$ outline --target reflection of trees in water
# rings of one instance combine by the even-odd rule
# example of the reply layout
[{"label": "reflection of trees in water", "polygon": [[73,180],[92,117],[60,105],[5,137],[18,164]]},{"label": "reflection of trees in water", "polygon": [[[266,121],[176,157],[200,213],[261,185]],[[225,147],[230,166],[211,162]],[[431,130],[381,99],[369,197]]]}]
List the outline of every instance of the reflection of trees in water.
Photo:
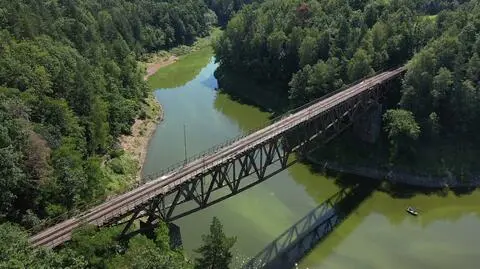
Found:
[{"label": "reflection of trees in water", "polygon": [[[446,220],[454,222],[467,215],[474,214],[480,217],[480,206],[477,205],[480,200],[480,191],[475,191],[468,195],[458,196],[452,192],[419,190],[403,187],[395,187],[394,195],[390,190],[385,190],[379,194],[379,202],[374,204],[372,210],[383,215],[389,219],[391,224],[397,225],[405,220],[412,217],[405,212],[405,208],[410,205],[418,208],[420,215],[416,218],[421,227],[425,228],[436,221],[442,220]],[[407,195],[399,196],[399,192]]]},{"label": "reflection of trees in water", "polygon": [[270,111],[280,111],[288,109],[288,99],[286,94],[286,90],[282,91],[278,88],[285,88],[285,85],[281,83],[270,82],[267,84],[260,84],[247,74],[242,74],[228,69],[222,66],[220,66],[215,72],[215,76],[218,81],[219,87],[223,92],[228,93],[233,100],[243,104],[254,105],[263,110]]},{"label": "reflection of trees in water", "polygon": [[[383,186],[362,204],[335,232],[322,243],[322,247],[317,248],[310,255],[317,262],[331,255],[333,250],[357,228],[359,224],[363,223],[367,217],[373,214],[379,214],[388,219],[388,223],[393,226],[399,226],[406,221],[412,221],[422,228],[426,228],[437,221],[446,221],[456,222],[466,215],[473,214],[478,217],[480,216],[480,206],[478,206],[480,199],[480,192],[476,190],[456,190],[452,192],[415,188],[409,188],[401,186]],[[288,169],[290,175],[296,183],[303,186],[307,194],[319,204],[341,188],[355,184],[375,184],[379,182],[371,179],[333,173],[329,176],[324,175],[322,169],[312,165],[298,164]],[[238,103],[239,100],[232,99],[232,93],[227,94],[219,93],[216,98],[214,105],[216,109],[235,122],[245,131],[258,127],[268,121],[268,114],[250,105]],[[409,206],[414,206],[418,208],[421,216],[415,217],[408,214],[404,209]],[[238,82],[239,87],[243,85]]]},{"label": "reflection of trees in water", "polygon": [[[382,184],[371,198],[361,205],[357,213],[356,221],[361,221],[370,214],[377,213],[388,219],[390,224],[397,226],[409,218],[414,218],[405,211],[406,207],[413,206],[418,208],[420,215],[415,218],[419,225],[424,228],[436,221],[442,220],[457,221],[463,217],[473,213],[480,218],[480,191],[476,190],[468,189],[449,191],[434,189],[411,188],[397,185],[393,186]],[[378,184],[379,181],[361,177],[330,172],[325,176],[322,169],[314,165],[300,164],[308,169],[311,175],[307,176],[308,172],[295,170],[295,166],[289,169],[296,182],[305,186],[305,190],[310,196],[318,201],[323,195],[319,190],[333,190],[336,188],[342,188],[357,184]]]},{"label": "reflection of trees in water", "polygon": [[239,103],[231,99],[230,95],[223,93],[218,93],[215,99],[214,104],[214,108],[221,113],[234,122],[239,126],[242,131],[247,132],[253,129],[263,126],[269,122],[268,118],[270,114],[266,112],[262,112],[254,106]]},{"label": "reflection of trees in water", "polygon": [[[351,255],[338,249],[342,242],[352,242],[345,240],[355,234],[352,232],[371,234],[371,229],[363,227],[364,224],[370,226],[378,224],[379,231],[389,231],[393,228],[398,227],[399,231],[406,231],[415,226],[422,229],[429,228],[434,228],[430,231],[434,233],[442,232],[431,226],[438,221],[456,223],[463,217],[469,216],[473,213],[479,218],[480,206],[479,208],[478,203],[480,196],[478,191],[468,196],[457,197],[452,192],[445,197],[434,194],[429,195],[417,194],[412,198],[400,199],[402,198],[393,199],[387,192],[375,191],[373,195],[360,205],[359,209],[354,212],[324,241],[302,261],[302,268],[308,267],[312,268],[316,265],[322,264],[327,258],[333,258],[342,261],[342,265],[350,264],[350,261],[346,262],[345,258],[351,258],[357,260],[356,255]],[[418,206],[421,215],[416,217],[410,215],[404,210],[409,205]],[[391,239],[389,235],[381,233],[377,235],[383,238],[380,242],[387,242],[388,240],[398,240],[393,234]],[[362,268],[360,264],[368,263],[371,269],[372,264],[365,261],[358,260],[359,266],[353,266],[356,268]],[[392,241],[389,243],[385,243],[387,248],[394,246],[398,242]],[[398,244],[409,245],[404,241],[399,241]],[[378,215],[384,216],[383,220],[378,218]],[[416,265],[421,264],[421,262],[414,262]],[[416,260],[415,254],[412,258]],[[362,228],[358,229],[362,223]]]},{"label": "reflection of trees in water", "polygon": [[[473,213],[478,216],[480,215],[480,206],[477,205],[480,200],[480,191],[468,190],[468,194],[460,194],[459,189],[455,192],[446,190],[437,189],[415,188],[397,185],[391,185],[387,183],[383,183],[371,200],[362,207],[361,214],[367,215],[373,212],[380,214],[387,218],[392,225],[399,225],[408,218],[412,218],[412,216],[406,213],[405,209],[409,206],[415,206],[421,214],[416,218],[423,229],[436,221],[442,220],[457,221],[464,216]],[[342,184],[355,182],[376,181],[371,179],[352,176],[343,176],[344,179]]]}]

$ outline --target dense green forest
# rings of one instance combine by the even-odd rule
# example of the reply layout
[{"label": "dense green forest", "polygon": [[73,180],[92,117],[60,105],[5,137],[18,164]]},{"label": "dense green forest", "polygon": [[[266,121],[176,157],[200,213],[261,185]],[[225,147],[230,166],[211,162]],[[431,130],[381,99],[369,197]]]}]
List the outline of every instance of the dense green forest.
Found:
[{"label": "dense green forest", "polygon": [[[423,142],[428,141],[435,143],[440,140],[453,140],[458,146],[473,147],[478,146],[480,141],[477,134],[480,115],[480,34],[480,2],[473,1],[452,12],[445,12],[438,15],[436,20],[437,26],[442,34],[425,48],[414,56],[408,67],[408,71],[403,81],[400,108],[412,111],[422,131]],[[476,158],[468,155],[469,158]]]},{"label": "dense green forest", "polygon": [[261,2],[264,0],[205,0],[205,2],[210,9],[215,13],[218,19],[218,24],[221,26],[225,26],[234,14],[241,9],[244,5],[253,3],[254,2]]},{"label": "dense green forest", "polygon": [[[287,96],[290,107],[298,106],[372,73],[408,62],[408,71],[401,83],[401,95],[398,105],[384,114],[385,132],[390,144],[390,160],[415,159],[415,148],[456,141],[461,149],[457,154],[472,158],[463,149],[478,148],[480,142],[475,133],[480,117],[480,4],[474,0],[347,0],[98,0],[14,1],[0,0],[0,240],[13,243],[0,246],[0,268],[194,268],[194,264],[186,260],[181,251],[170,250],[167,227],[163,225],[156,229],[154,238],[139,236],[125,242],[117,240],[118,228],[101,229],[85,227],[75,233],[66,247],[57,252],[29,247],[25,229],[33,227],[41,221],[75,209],[131,183],[123,175],[138,168],[126,159],[116,140],[120,135],[128,134],[135,119],[147,117],[146,99],[150,92],[143,79],[144,71],[137,61],[142,55],[193,43],[199,37],[207,35],[212,25],[225,26],[224,34],[217,40],[215,51],[222,68],[248,73],[262,83],[276,82],[278,96]],[[197,251],[203,256],[197,260],[197,267],[209,266],[213,254],[222,255],[222,264],[228,264],[231,259],[229,251],[235,240],[224,235],[217,219],[213,221],[210,235],[204,237],[205,244]],[[463,162],[462,169],[471,167]]]},{"label": "dense green forest", "polygon": [[[0,1],[0,84],[0,116],[2,123],[0,128],[1,174],[0,218],[18,222],[28,227],[34,225],[39,218],[55,216],[104,194],[107,182],[111,180],[105,172],[105,153],[113,157],[120,154],[116,148],[116,138],[122,134],[128,134],[135,118],[142,115],[143,101],[149,91],[143,80],[143,71],[137,63],[137,57],[143,53],[169,48],[181,44],[191,44],[196,37],[208,34],[209,28],[216,21],[211,21],[211,13],[202,0],[172,1],[128,1],[124,0],[112,1],[37,1]],[[121,171],[116,162],[112,163],[114,171]]]},{"label": "dense green forest", "polygon": [[[392,108],[400,111],[391,111],[385,115],[385,135],[390,141],[390,162],[424,160],[427,151],[434,166],[448,164],[446,157],[431,149],[453,140],[469,142],[461,144],[464,150],[478,144],[478,138],[474,135],[479,121],[478,103],[480,95],[478,60],[479,28],[479,1],[424,1],[404,0],[392,1],[370,0],[342,1],[320,0],[303,1],[289,0],[268,0],[263,3],[246,6],[229,22],[224,33],[215,45],[216,55],[223,69],[250,73],[259,83],[281,85],[272,89],[281,95],[288,96],[290,107],[296,107],[373,73],[407,63],[408,71],[401,85],[401,98],[398,104]],[[470,155],[463,151],[447,152],[451,161],[461,155]],[[261,91],[272,91],[271,87],[257,87]],[[429,146],[428,150],[414,150],[419,146]],[[473,166],[461,164],[465,168]]]},{"label": "dense green forest", "polygon": [[[167,226],[162,223],[152,239],[141,235],[126,241],[117,239],[120,227],[103,229],[84,227],[74,233],[70,242],[59,251],[36,249],[29,246],[27,228],[34,227],[43,220],[71,211],[131,184],[134,179],[127,176],[136,173],[138,168],[134,161],[126,157],[117,140],[120,135],[129,134],[135,118],[150,117],[147,99],[150,91],[143,79],[145,71],[137,61],[145,55],[181,45],[191,45],[197,38],[208,35],[212,26],[218,23],[216,15],[203,0],[114,0],[0,1],[0,159],[0,240],[11,243],[0,246],[0,268],[192,268],[194,264],[186,260],[181,250],[171,250]],[[226,239],[217,220],[213,225],[217,241]],[[221,255],[230,254],[226,244]],[[208,249],[209,241],[202,247]]]},{"label": "dense green forest", "polygon": [[202,236],[203,244],[196,251],[201,255],[193,262],[186,259],[181,249],[172,249],[170,240],[168,226],[162,222],[153,232],[151,238],[144,235],[138,235],[128,240],[118,240],[118,236],[124,227],[100,228],[93,226],[84,226],[73,233],[72,238],[64,247],[57,251],[40,248],[33,248],[28,241],[28,234],[18,227],[8,223],[0,224],[0,240],[10,243],[0,245],[0,268],[65,268],[78,269],[82,268],[115,269],[123,268],[140,269],[149,269],[164,268],[168,269],[219,268],[226,269],[232,258],[231,249],[237,238],[226,236],[223,231],[223,225],[214,217],[210,229],[210,233]]},{"label": "dense green forest", "polygon": [[376,71],[403,63],[411,57],[416,49],[420,48],[438,34],[435,27],[435,21],[426,16],[420,16],[416,10],[420,9],[418,1],[336,1],[322,0],[318,1],[270,0],[258,5],[247,6],[232,19],[215,47],[217,56],[222,65],[242,71],[250,71],[259,81],[280,81],[291,86],[280,90],[288,90],[292,105],[296,106]]}]

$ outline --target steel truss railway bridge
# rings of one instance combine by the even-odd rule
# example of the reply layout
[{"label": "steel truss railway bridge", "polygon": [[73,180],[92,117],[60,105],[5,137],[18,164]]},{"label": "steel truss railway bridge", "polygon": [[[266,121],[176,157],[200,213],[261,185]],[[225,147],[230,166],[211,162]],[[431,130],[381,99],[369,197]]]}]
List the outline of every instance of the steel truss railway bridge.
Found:
[{"label": "steel truss railway bridge", "polygon": [[371,76],[358,83],[332,93],[314,101],[285,115],[268,126],[228,143],[212,152],[198,157],[165,174],[157,176],[134,189],[117,196],[89,209],[81,214],[67,219],[32,236],[29,241],[35,246],[55,247],[69,240],[74,229],[84,224],[92,224],[98,226],[104,226],[125,224],[124,233],[128,232],[135,220],[140,219],[150,225],[154,225],[160,220],[170,222],[224,200],[262,182],[287,168],[291,163],[288,158],[293,152],[301,151],[311,146],[327,142],[347,128],[370,108],[380,102],[391,81],[405,73],[405,66]]}]

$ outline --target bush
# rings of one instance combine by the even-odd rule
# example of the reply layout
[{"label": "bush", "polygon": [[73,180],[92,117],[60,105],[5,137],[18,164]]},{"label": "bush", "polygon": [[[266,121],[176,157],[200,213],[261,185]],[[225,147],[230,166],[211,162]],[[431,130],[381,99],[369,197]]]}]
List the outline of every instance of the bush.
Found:
[{"label": "bush", "polygon": [[144,120],[147,118],[147,114],[145,110],[142,110],[139,115],[139,119]]},{"label": "bush", "polygon": [[109,154],[112,159],[118,158],[122,156],[125,152],[124,150],[120,148],[121,149],[115,149],[111,150]]},{"label": "bush", "polygon": [[125,170],[121,161],[119,158],[115,158],[110,161],[109,165],[113,172],[117,174],[124,174],[125,172]]}]

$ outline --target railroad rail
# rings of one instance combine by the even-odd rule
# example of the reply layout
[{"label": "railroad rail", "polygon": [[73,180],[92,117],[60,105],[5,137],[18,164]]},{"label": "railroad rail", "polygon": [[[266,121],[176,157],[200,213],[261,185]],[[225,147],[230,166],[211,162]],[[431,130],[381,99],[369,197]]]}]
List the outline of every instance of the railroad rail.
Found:
[{"label": "railroad rail", "polygon": [[[404,73],[405,67],[395,69],[377,74],[343,90],[335,92],[283,117],[265,128],[258,130],[211,153],[197,158],[177,169],[160,176],[132,190],[117,196],[76,216],[59,223],[32,236],[29,241],[35,246],[55,247],[69,240],[74,229],[86,223],[99,226],[126,223],[125,233],[136,219],[148,217],[147,223],[153,223],[159,219],[166,221],[172,221],[221,201],[255,185],[269,178],[289,166],[288,160],[291,153],[317,141],[327,142],[345,129],[362,113],[381,99],[388,82]],[[230,193],[218,195],[212,195],[215,191],[227,187]],[[280,167],[275,169],[275,164]]]}]

